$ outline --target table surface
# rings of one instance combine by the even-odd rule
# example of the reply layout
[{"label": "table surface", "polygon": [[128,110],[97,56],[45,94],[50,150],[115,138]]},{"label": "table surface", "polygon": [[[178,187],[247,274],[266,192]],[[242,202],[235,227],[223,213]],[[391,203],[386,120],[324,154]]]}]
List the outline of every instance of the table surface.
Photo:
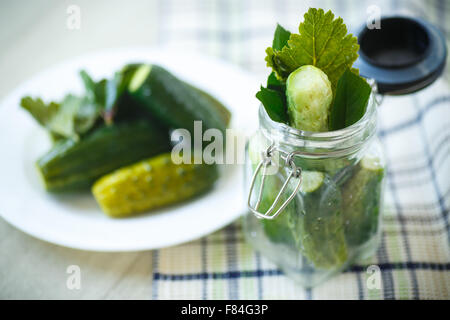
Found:
[{"label": "table surface", "polygon": [[[21,82],[38,72],[61,61],[83,53],[106,48],[165,44],[170,43],[170,39],[165,39],[164,29],[154,27],[162,24],[164,10],[183,10],[183,1],[172,1],[172,7],[167,8],[162,1],[134,1],[132,6],[122,1],[74,1],[81,9],[81,30],[71,30],[67,28],[67,8],[72,2],[62,1],[40,0],[41,1],[3,1],[0,5],[0,42],[2,46],[0,53],[0,69],[5,76],[0,77],[0,97],[3,97]],[[0,298],[65,299],[151,299],[152,263],[152,252],[122,253],[97,253],[68,249],[41,241],[27,235],[0,220]],[[234,47],[224,48],[220,46],[220,40],[208,45],[194,46],[190,49],[206,51],[205,53],[224,57],[223,51],[227,50],[227,58],[262,77],[267,73],[260,61],[264,54],[264,46],[269,43],[272,31],[264,29],[260,29],[265,40],[261,46],[253,46],[245,55],[238,55]],[[81,284],[82,290],[69,290],[66,285],[68,277],[67,268],[71,265],[80,265],[82,278]],[[275,21],[284,21],[283,14],[274,7],[262,12],[262,16],[252,16],[254,26],[261,20],[271,20],[265,25],[274,25]],[[200,7],[220,5],[221,1],[208,2],[196,1],[194,4]],[[244,6],[263,7],[254,1],[245,1]],[[294,20],[290,18],[287,24],[293,30]],[[230,1],[234,7],[241,5],[239,1]],[[177,44],[184,48],[191,44],[187,43]],[[264,15],[268,12],[276,12],[276,15]],[[281,1],[292,6],[292,2]]]}]

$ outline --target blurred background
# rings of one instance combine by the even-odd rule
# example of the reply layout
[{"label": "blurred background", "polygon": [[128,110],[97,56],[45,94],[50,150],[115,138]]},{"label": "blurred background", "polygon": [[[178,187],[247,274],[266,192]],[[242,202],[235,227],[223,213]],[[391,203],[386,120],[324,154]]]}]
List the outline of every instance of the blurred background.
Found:
[{"label": "blurred background", "polygon": [[[274,27],[277,22],[292,31],[296,30],[304,12],[310,7],[319,7],[330,9],[337,15],[341,16],[349,27],[354,28],[365,22],[370,17],[370,6],[377,6],[383,16],[398,13],[420,16],[440,26],[450,40],[450,2],[446,0],[390,0],[386,1],[322,0],[136,0],[129,1],[113,0],[67,0],[59,1],[51,0],[17,1],[0,0],[0,42],[2,46],[0,53],[0,69],[3,76],[0,80],[0,96],[3,96],[22,81],[37,72],[71,57],[105,48],[136,46],[149,46],[164,45],[180,50],[198,51],[230,61],[257,75],[262,79],[268,72],[264,62],[265,48],[271,44]],[[80,28],[70,28],[70,7],[76,5],[80,11]]]},{"label": "blurred background", "polygon": [[[277,22],[292,31],[296,31],[303,14],[310,7],[329,9],[343,18],[351,30],[366,22],[373,10],[379,10],[383,17],[400,13],[424,18],[440,27],[450,41],[450,0],[385,0],[381,1],[327,0],[124,0],[0,0],[0,99],[31,76],[51,66],[76,56],[103,49],[142,46],[164,46],[181,51],[195,51],[229,61],[253,74],[263,83],[269,71],[264,62],[265,50],[272,42],[273,32]],[[164,274],[168,266],[183,266],[188,257],[196,258],[189,250],[204,248],[207,240],[203,239],[193,244],[151,252],[133,253],[93,253],[68,249],[33,239],[0,220],[0,298],[99,298],[200,297],[190,295],[192,286],[167,283],[157,271]],[[411,261],[411,254],[407,249],[403,258],[403,248],[412,243],[413,260],[448,263],[448,242],[444,231],[448,229],[448,217],[436,209],[431,218],[403,218],[413,209],[404,209],[401,216],[395,207],[390,215],[391,229],[378,257],[380,262],[393,260],[404,269],[383,271],[386,280],[384,298],[419,298],[418,284],[407,279],[415,279],[415,270],[411,271],[405,261]],[[289,279],[274,277],[269,279],[271,297],[298,298],[334,298],[343,297],[338,284],[347,283],[352,274],[346,274],[316,292],[304,292],[293,286]],[[449,294],[444,274],[432,276],[431,267],[418,274],[421,298],[431,291],[430,296],[444,297]],[[83,291],[68,291],[65,286],[66,276],[65,270],[69,263],[83,266]],[[434,227],[429,221],[437,221],[444,232],[435,237],[424,237],[399,238],[409,232]],[[386,144],[389,156],[405,151],[404,159],[410,156],[412,147]],[[402,109],[391,107],[387,112],[380,110],[385,127],[391,124],[393,111]],[[225,254],[218,255],[222,264],[229,266],[244,264]],[[418,150],[413,160],[433,163],[424,154],[421,143],[414,146]],[[420,121],[423,109],[411,107],[413,111],[405,115]],[[417,209],[414,200],[406,197],[404,202],[412,201],[411,207],[421,215],[433,209]],[[436,96],[434,89],[427,89],[428,97],[420,99],[420,105]],[[404,109],[417,98],[410,100],[396,100],[396,105]],[[80,12],[80,26],[73,24],[74,8]],[[244,245],[246,257],[253,260],[253,251]],[[228,228],[224,233],[227,240],[237,229]],[[428,141],[444,146],[436,139],[433,130]],[[448,185],[448,175],[440,175],[443,187]],[[445,83],[438,93],[448,95],[448,88]],[[358,280],[365,276],[363,269],[355,273]],[[430,189],[430,194],[436,193],[428,184],[420,183],[421,187]],[[223,284],[211,291],[223,294]],[[410,171],[404,171],[403,177],[411,177]],[[352,290],[347,297],[359,297]],[[448,164],[447,152],[443,161]],[[257,296],[239,296],[253,299]],[[427,257],[433,253],[433,259]]]}]

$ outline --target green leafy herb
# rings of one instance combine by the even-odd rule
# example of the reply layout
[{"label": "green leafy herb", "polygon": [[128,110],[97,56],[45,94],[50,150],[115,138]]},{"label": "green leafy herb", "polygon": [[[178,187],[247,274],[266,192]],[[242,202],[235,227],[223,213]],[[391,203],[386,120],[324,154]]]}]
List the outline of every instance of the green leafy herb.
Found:
[{"label": "green leafy herb", "polygon": [[82,70],[80,74],[84,84],[86,92],[86,96],[90,98],[97,106],[100,111],[101,116],[104,118],[106,124],[111,124],[114,120],[114,118],[117,113],[117,109],[119,102],[127,88],[133,74],[141,64],[128,64],[119,71],[114,74],[112,78],[106,79],[102,79],[97,82],[93,81],[86,71]]},{"label": "green leafy herb", "polygon": [[371,92],[371,88],[367,82],[364,79],[357,75],[349,69],[347,69],[339,80],[337,86],[334,101],[331,107],[331,112],[329,118],[329,130],[338,130],[344,128],[353,124],[362,118],[366,110],[369,97]]},{"label": "green leafy herb", "polygon": [[34,99],[30,97],[24,97],[21,101],[21,106],[25,109],[44,127],[51,133],[54,138],[67,138],[78,139],[80,135],[88,131],[94,124],[98,116],[98,111],[95,105],[87,97],[79,97],[72,95],[67,95],[61,103],[52,102],[45,104],[41,98]]},{"label": "green leafy herb", "polygon": [[[273,121],[286,123],[288,121],[286,95],[285,94],[286,86],[284,82],[278,80],[274,72],[269,75],[267,82],[267,88],[261,87],[260,91],[255,96],[260,100],[269,116]],[[274,34],[272,46],[274,51],[281,50],[286,45],[291,33],[278,24]]]},{"label": "green leafy herb", "polygon": [[291,34],[288,30],[284,29],[281,25],[277,24],[272,45],[273,50],[278,50],[278,51],[283,49],[283,47],[287,45],[289,38]]},{"label": "green leafy herb", "polygon": [[86,92],[86,97],[96,104],[100,112],[104,119],[106,124],[111,124],[113,121],[114,109],[122,92],[120,92],[121,72],[116,72],[111,79],[102,79],[96,83],[85,70],[81,70],[80,75],[84,84]]},{"label": "green leafy herb", "polygon": [[262,103],[264,107],[270,118],[274,121],[279,122],[286,123],[288,119],[287,117],[286,104],[286,98],[283,92],[267,88],[261,86],[260,91],[255,95]]},{"label": "green leafy herb", "polygon": [[334,19],[334,15],[330,10],[326,13],[321,9],[310,8],[308,12],[304,15],[304,20],[299,27],[299,34],[291,34],[288,43],[280,51],[275,48],[268,48],[266,51],[267,55],[266,60],[268,66],[273,68],[273,70],[281,80],[285,81],[291,72],[304,65],[312,65],[317,67],[326,73],[333,87],[336,87],[338,80],[347,68],[349,68],[358,57],[357,52],[359,48],[356,37],[349,34],[347,36],[347,29],[343,22],[342,18]]},{"label": "green leafy herb", "polygon": [[21,106],[29,112],[42,126],[46,128],[54,139],[67,138],[77,139],[82,135],[88,132],[95,124],[100,117],[103,117],[106,124],[111,124],[116,113],[120,100],[123,97],[130,80],[140,64],[129,64],[114,74],[113,78],[107,79],[102,79],[96,82],[92,78],[85,70],[80,71],[80,76],[83,82],[85,89],[85,93],[83,96],[67,95],[60,103],[52,102],[45,104],[41,98],[34,99],[30,97],[24,97],[21,101]]},{"label": "green leafy herb", "polygon": [[285,123],[288,122],[287,106],[286,93],[285,95],[286,88],[286,84],[282,82],[277,79],[274,73],[271,73],[268,78],[267,85],[267,89],[261,86],[260,90],[255,96],[260,100],[269,116],[273,121]]},{"label": "green leafy herb", "polygon": [[286,88],[286,84],[283,82],[279,81],[276,77],[275,73],[272,72],[269,76],[267,82],[267,88],[275,90],[282,92],[285,92]]},{"label": "green leafy herb", "polygon": [[115,112],[114,108],[116,107],[118,100],[122,93],[120,87],[121,80],[122,78],[121,73],[115,73],[112,79],[107,79],[106,84],[104,89],[105,91],[104,96],[105,94],[105,99],[103,107],[103,116],[107,124],[111,124],[113,121],[113,117]]}]

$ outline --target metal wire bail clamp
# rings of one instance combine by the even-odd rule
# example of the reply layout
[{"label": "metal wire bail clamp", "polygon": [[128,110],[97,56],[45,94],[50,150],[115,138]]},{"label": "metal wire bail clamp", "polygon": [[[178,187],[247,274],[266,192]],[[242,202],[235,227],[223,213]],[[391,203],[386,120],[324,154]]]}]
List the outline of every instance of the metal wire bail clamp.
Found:
[{"label": "metal wire bail clamp", "polygon": [[[277,150],[273,142],[262,155],[262,159],[258,164],[252,178],[247,203],[249,210],[258,218],[271,220],[277,217],[289,204],[293,200],[300,188],[302,181],[302,170],[294,164],[293,158],[297,155],[301,154],[301,152],[295,151],[290,153],[286,156],[285,163],[290,166],[291,170],[289,175],[269,209],[264,213],[258,211],[261,201],[268,167],[272,162],[273,151]],[[278,209],[274,214],[272,214],[280,200],[281,196],[287,187],[292,178],[297,178],[299,180],[294,190],[282,205]],[[258,193],[258,197],[254,208],[251,204],[252,195],[256,179],[262,168],[262,174],[261,185]]]}]

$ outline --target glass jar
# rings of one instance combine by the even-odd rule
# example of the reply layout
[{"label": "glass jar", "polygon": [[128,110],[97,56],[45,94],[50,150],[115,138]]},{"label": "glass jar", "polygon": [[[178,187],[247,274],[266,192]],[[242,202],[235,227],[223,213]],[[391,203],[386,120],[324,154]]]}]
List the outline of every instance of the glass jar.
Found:
[{"label": "glass jar", "polygon": [[376,252],[381,236],[382,200],[385,171],[385,159],[376,135],[377,121],[375,96],[371,95],[365,115],[358,122],[344,129],[328,132],[308,132],[297,130],[287,125],[272,121],[262,106],[259,110],[259,129],[249,140],[246,147],[245,179],[248,196],[249,211],[244,218],[244,230],[247,239],[256,249],[275,263],[288,275],[306,287],[312,287],[341,271],[360,258],[367,258]]}]

